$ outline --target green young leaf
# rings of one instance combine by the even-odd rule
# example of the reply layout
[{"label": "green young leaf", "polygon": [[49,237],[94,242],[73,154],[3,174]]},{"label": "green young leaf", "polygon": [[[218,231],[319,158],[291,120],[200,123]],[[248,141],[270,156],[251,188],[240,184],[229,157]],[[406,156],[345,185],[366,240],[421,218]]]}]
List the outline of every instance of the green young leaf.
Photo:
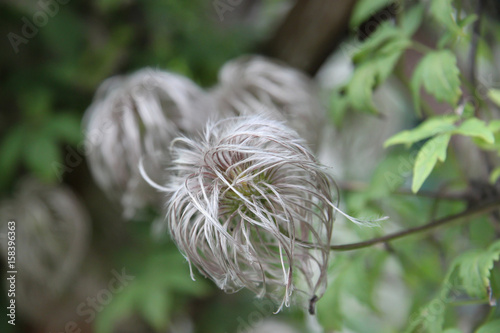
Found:
[{"label": "green young leaf", "polygon": [[493,133],[485,123],[485,122],[479,119],[475,118],[471,118],[466,120],[456,129],[451,133],[472,137],[483,139],[487,143],[494,143],[495,139]]},{"label": "green young leaf", "polygon": [[488,297],[487,290],[490,284],[489,280],[490,276],[490,272],[493,267],[495,261],[499,260],[500,254],[500,241],[495,242],[486,250],[471,250],[461,255],[454,260],[451,271],[457,269],[460,280],[465,291],[472,297],[479,297],[484,298]]},{"label": "green young leaf", "polygon": [[455,107],[461,95],[460,84],[459,71],[456,58],[454,54],[447,49],[442,51],[434,51],[427,54],[420,62],[414,72],[410,84],[416,112],[420,114],[420,89],[422,84],[428,93],[432,94],[438,101],[444,101]]},{"label": "green young leaf", "polygon": [[19,163],[22,153],[24,137],[25,128],[22,126],[17,126],[10,130],[2,141],[0,147],[0,188],[6,185],[11,178],[15,171],[16,167]]},{"label": "green young leaf", "polygon": [[452,0],[432,0],[429,11],[436,21],[442,24],[452,32],[456,34],[460,33],[461,31],[460,27],[459,27],[454,18],[453,13],[455,12],[452,4]]},{"label": "green young leaf", "polygon": [[385,57],[397,53],[399,53],[411,43],[406,35],[399,29],[387,23],[380,26],[368,39],[361,44],[353,56],[353,62],[356,64],[371,60],[377,57]]},{"label": "green young leaf", "polygon": [[409,37],[413,36],[413,34],[417,31],[421,24],[424,16],[424,8],[423,4],[419,3],[409,8],[401,18],[400,25],[405,34]]},{"label": "green young leaf", "polygon": [[353,108],[358,110],[375,114],[379,114],[372,100],[373,89],[386,79],[391,73],[401,54],[400,52],[397,52],[385,57],[379,57],[364,63],[357,67],[347,87],[346,88],[348,101]]},{"label": "green young leaf", "polygon": [[358,26],[369,18],[385,6],[392,2],[391,0],[362,0],[358,1],[353,10],[351,17],[350,23],[350,27],[353,28]]},{"label": "green young leaf", "polygon": [[416,193],[421,187],[434,168],[436,163],[439,161],[444,162],[446,158],[446,152],[451,136],[450,134],[441,134],[426,142],[419,151],[417,155],[414,167],[414,172],[412,184],[412,192]]},{"label": "green young leaf", "polygon": [[496,333],[500,332],[500,319],[497,319],[480,326],[476,332],[477,333]]},{"label": "green young leaf", "polygon": [[396,134],[390,138],[384,143],[384,147],[399,144],[412,144],[422,140],[433,136],[441,133],[445,133],[453,130],[456,128],[453,124],[459,118],[456,116],[445,116],[441,117],[434,117],[427,120],[415,128],[411,130],[405,130],[401,132]]},{"label": "green young leaf", "polygon": [[362,111],[369,112],[374,114],[378,113],[373,103],[372,98],[373,88],[375,87],[377,79],[378,68],[372,64],[363,64],[356,69],[347,87],[347,96],[353,108]]},{"label": "green young leaf", "polygon": [[498,106],[500,107],[500,89],[490,89],[488,92],[488,96],[490,100]]}]

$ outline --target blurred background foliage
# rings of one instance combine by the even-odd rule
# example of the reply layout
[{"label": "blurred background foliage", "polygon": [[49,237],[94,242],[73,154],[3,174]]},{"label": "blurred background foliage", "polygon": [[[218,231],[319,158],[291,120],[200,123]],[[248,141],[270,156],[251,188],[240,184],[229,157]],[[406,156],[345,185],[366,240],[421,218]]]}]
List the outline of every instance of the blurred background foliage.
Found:
[{"label": "blurred background foliage", "polygon": [[[146,67],[160,68],[183,74],[207,89],[216,82],[218,69],[228,60],[259,49],[269,39],[294,2],[285,0],[247,1],[235,6],[229,1],[90,0],[61,2],[43,25],[30,31],[33,37],[23,37],[24,18],[30,21],[49,1],[1,1],[0,102],[0,188],[2,199],[14,195],[19,178],[29,175],[49,184],[65,183],[81,197],[92,219],[92,238],[86,259],[71,288],[41,309],[51,315],[36,317],[19,308],[15,328],[0,320],[1,332],[249,332],[263,322],[271,321],[272,332],[322,332],[321,326],[328,332],[499,332],[500,311],[493,304],[500,294],[500,274],[498,266],[500,225],[496,214],[482,216],[426,235],[419,235],[367,249],[333,254],[328,292],[318,304],[318,317],[311,317],[293,307],[273,316],[274,306],[244,291],[227,296],[199,275],[194,283],[190,278],[187,264],[170,240],[153,237],[150,224],[159,214],[146,211],[133,222],[122,221],[120,209],[100,192],[91,179],[82,152],[81,118],[99,84],[106,78]],[[497,122],[500,99],[498,4],[479,0],[483,7],[479,12],[475,1],[411,1],[363,0],[356,3],[345,38],[316,77],[327,100],[331,122],[323,143],[322,159],[332,166],[342,189],[342,200],[348,211],[366,217],[389,215],[392,220],[380,228],[359,228],[340,223],[335,228],[334,242],[343,243],[380,236],[391,231],[418,226],[440,217],[449,216],[498,196],[497,163],[499,127]],[[85,317],[76,309],[105,287],[113,272],[124,269],[135,279],[96,312],[95,318]],[[443,148],[448,157],[437,154],[421,159],[422,169],[415,168],[415,157],[428,139],[437,134],[451,136]],[[416,132],[414,127],[445,114],[455,115],[451,128]],[[491,155],[487,174],[478,175],[485,153]],[[25,40],[13,47],[11,32]],[[404,144],[385,150],[382,145],[392,136],[392,145]],[[217,3],[229,4],[232,9],[221,13]],[[0,297],[4,309],[8,301],[3,291]],[[404,127],[414,130],[396,137]],[[468,118],[476,120],[463,127]]]}]

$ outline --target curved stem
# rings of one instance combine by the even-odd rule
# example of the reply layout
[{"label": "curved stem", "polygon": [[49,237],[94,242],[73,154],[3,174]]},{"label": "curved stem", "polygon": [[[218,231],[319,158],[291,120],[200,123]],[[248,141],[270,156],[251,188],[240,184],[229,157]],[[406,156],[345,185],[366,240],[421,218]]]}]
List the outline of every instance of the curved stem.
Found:
[{"label": "curved stem", "polygon": [[404,230],[365,241],[355,243],[336,245],[331,245],[329,250],[336,251],[348,251],[368,247],[376,244],[390,241],[410,235],[426,231],[443,225],[462,218],[468,218],[487,213],[497,208],[500,208],[500,198],[485,204],[476,206],[454,215],[452,215],[436,220],[424,225]]}]

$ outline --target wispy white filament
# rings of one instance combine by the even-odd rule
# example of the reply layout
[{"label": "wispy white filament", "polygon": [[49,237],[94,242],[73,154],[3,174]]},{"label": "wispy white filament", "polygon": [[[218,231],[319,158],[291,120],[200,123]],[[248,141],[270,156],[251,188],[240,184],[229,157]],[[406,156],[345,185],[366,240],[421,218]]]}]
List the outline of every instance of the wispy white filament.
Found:
[{"label": "wispy white filament", "polygon": [[317,90],[310,78],[293,68],[261,56],[243,56],[225,64],[219,72],[219,84],[213,91],[218,109],[224,113],[236,115],[246,115],[266,112],[270,118],[284,120],[304,138],[313,150],[317,150],[325,114],[325,110],[319,101]]},{"label": "wispy white filament", "polygon": [[149,204],[155,204],[159,199],[157,194],[141,178],[138,165],[142,159],[152,177],[161,177],[164,165],[169,162],[168,150],[171,140],[181,133],[192,133],[202,129],[212,109],[210,99],[199,87],[187,78],[172,73],[151,69],[143,69],[127,77],[114,77],[103,82],[96,93],[93,103],[86,112],[84,120],[87,148],[89,152],[88,161],[94,178],[98,184],[110,197],[118,199],[122,205],[125,217],[132,217],[137,209]]},{"label": "wispy white filament", "polygon": [[323,295],[326,284],[326,273],[336,198],[332,180],[317,162],[297,133],[282,123],[262,116],[250,116],[223,120],[208,125],[203,137],[195,140],[183,137],[174,140],[172,151],[173,162],[172,177],[167,186],[170,196],[166,221],[172,237],[189,262],[214,281],[219,287],[227,292],[234,292],[245,287],[253,291],[259,296],[267,295],[281,300],[281,307],[290,305],[292,292],[300,299],[308,301],[315,300]]}]

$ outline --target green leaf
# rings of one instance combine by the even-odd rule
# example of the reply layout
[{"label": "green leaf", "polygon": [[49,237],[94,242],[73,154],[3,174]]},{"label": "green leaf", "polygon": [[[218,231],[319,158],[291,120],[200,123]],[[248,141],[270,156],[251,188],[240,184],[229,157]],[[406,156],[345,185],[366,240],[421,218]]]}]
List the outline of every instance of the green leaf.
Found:
[{"label": "green leaf", "polygon": [[28,121],[38,123],[47,116],[50,112],[52,101],[52,95],[50,90],[43,88],[39,88],[28,91],[30,93],[21,93],[18,102],[21,109]]},{"label": "green leaf", "polygon": [[170,315],[172,304],[171,305],[172,300],[170,299],[169,294],[153,288],[149,288],[146,294],[143,295],[142,301],[139,308],[143,316],[147,322],[149,324],[158,331],[163,331],[166,329],[170,319]]},{"label": "green leaf", "polygon": [[418,311],[417,315],[411,317],[411,321],[404,333],[417,333],[421,332],[432,333],[442,333],[443,329],[445,309],[445,305],[446,305],[442,299],[438,297],[436,297]]},{"label": "green leaf", "polygon": [[463,333],[462,331],[456,328],[449,328],[445,330],[444,329],[443,333]]},{"label": "green leaf", "polygon": [[48,122],[44,130],[47,134],[53,136],[57,141],[61,141],[75,145],[81,142],[83,138],[82,132],[80,126],[80,119],[76,116],[72,114],[67,113],[63,114],[59,114],[51,118],[51,121]]},{"label": "green leaf", "polygon": [[414,167],[414,172],[412,184],[412,192],[416,194],[421,187],[434,168],[435,164],[439,161],[444,162],[446,158],[446,152],[451,136],[450,134],[441,134],[426,142],[419,151],[417,155]]},{"label": "green leaf", "polygon": [[396,53],[400,53],[404,48],[410,45],[410,42],[407,36],[399,29],[387,23],[380,26],[370,37],[361,44],[353,56],[353,62],[356,64],[371,60],[375,57],[385,57]]},{"label": "green leaf", "polygon": [[384,143],[384,147],[399,144],[412,144],[424,139],[428,138],[441,133],[445,133],[454,130],[456,127],[452,124],[459,118],[456,116],[445,116],[441,117],[434,117],[427,120],[415,128],[411,130],[405,130],[401,132],[396,134],[390,138]]},{"label": "green leaf", "polygon": [[9,131],[1,143],[0,148],[0,188],[6,185],[7,183],[12,177],[14,173],[22,155],[24,137],[25,127],[23,126],[17,126]]},{"label": "green leaf", "polygon": [[351,17],[350,23],[350,27],[353,28],[358,26],[369,18],[373,15],[378,11],[393,1],[391,0],[362,0],[358,1],[353,10]]},{"label": "green leaf", "polygon": [[32,135],[30,138],[24,151],[24,161],[33,173],[34,173],[41,179],[47,181],[54,181],[58,175],[53,170],[54,163],[61,163],[62,159],[61,153],[57,144],[52,138],[41,135]]},{"label": "green leaf", "polygon": [[431,4],[429,9],[431,14],[436,20],[436,21],[440,23],[450,30],[455,34],[462,32],[460,28],[454,18],[453,14],[455,11],[452,5],[452,0],[432,0]]},{"label": "green leaf", "polygon": [[461,255],[455,259],[452,265],[452,269],[457,269],[462,286],[470,297],[479,297],[484,298],[488,297],[487,290],[490,284],[489,280],[490,276],[490,270],[493,268],[494,262],[498,260],[500,256],[500,241],[495,242],[486,250],[471,250]]},{"label": "green leaf", "polygon": [[491,173],[489,178],[489,182],[494,185],[500,176],[500,167],[496,167]]},{"label": "green leaf", "polygon": [[388,76],[392,73],[393,69],[402,53],[402,52],[397,52],[384,57],[376,57],[370,61],[365,62],[357,67],[349,83],[346,88],[346,94],[351,106],[357,110],[377,114],[379,114],[373,102],[372,97],[374,88],[387,79]]},{"label": "green leaf", "polygon": [[479,119],[475,118],[471,118],[464,121],[458,128],[453,131],[453,134],[458,134],[471,137],[475,137],[483,139],[487,143],[494,143],[495,139],[493,133],[485,123],[485,122]]},{"label": "green leaf", "polygon": [[500,132],[500,120],[493,120],[488,123],[488,130],[494,133],[499,132]]},{"label": "green leaf", "polygon": [[421,24],[424,16],[424,7],[422,3],[418,3],[406,11],[402,17],[400,23],[402,29],[407,36],[411,37],[417,31]]},{"label": "green leaf", "polygon": [[496,319],[496,320],[489,322],[481,326],[476,332],[477,333],[496,333],[500,332],[500,319]]},{"label": "green leaf", "polygon": [[500,107],[500,89],[490,89],[488,92],[488,96],[490,100],[498,106]]},{"label": "green leaf", "polygon": [[414,72],[410,84],[416,112],[420,114],[420,87],[423,85],[426,91],[434,96],[439,101],[444,101],[455,107],[461,95],[460,84],[459,71],[456,58],[454,54],[448,50],[430,52],[421,60]]}]

